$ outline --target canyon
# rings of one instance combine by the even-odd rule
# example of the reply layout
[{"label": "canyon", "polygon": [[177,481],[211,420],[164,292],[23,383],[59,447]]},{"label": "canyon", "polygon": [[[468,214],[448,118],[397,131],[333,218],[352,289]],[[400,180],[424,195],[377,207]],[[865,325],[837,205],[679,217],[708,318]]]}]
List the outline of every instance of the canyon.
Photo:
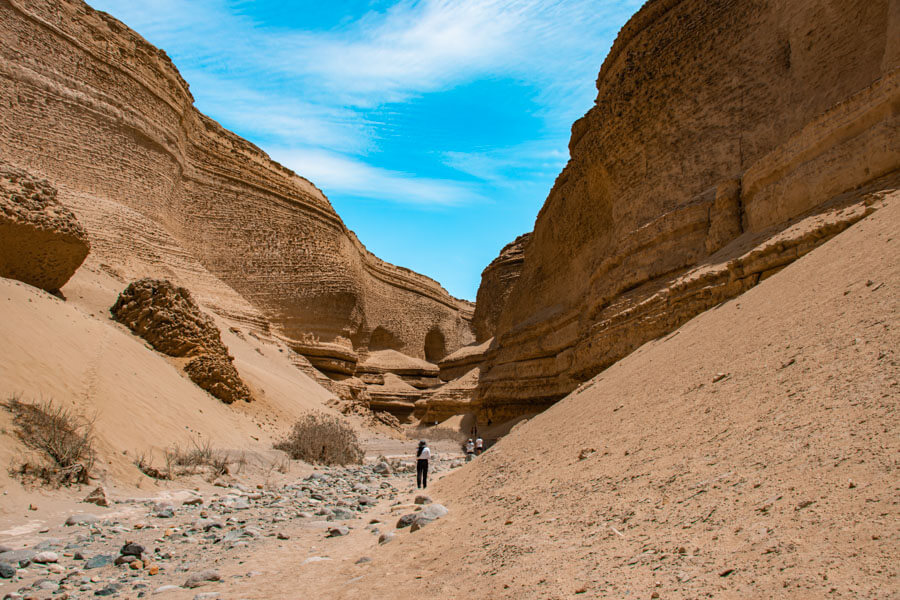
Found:
[{"label": "canyon", "polygon": [[[379,259],[348,229],[320,188],[196,109],[189,87],[167,55],[122,23],[78,0],[0,0],[0,353],[0,463],[14,465],[24,453],[9,403],[47,398],[90,417],[98,453],[93,477],[111,489],[112,505],[81,540],[60,516],[85,496],[81,491],[28,489],[11,469],[0,472],[0,541],[31,549],[62,548],[62,538],[98,553],[121,536],[161,545],[152,555],[164,567],[103,565],[102,577],[84,577],[76,556],[0,572],[0,584],[119,594],[164,578],[171,598],[195,598],[192,580],[208,557],[226,575],[200,581],[228,597],[290,597],[298,592],[334,598],[811,597],[881,598],[898,595],[897,451],[900,169],[900,4],[895,0],[648,0],[622,28],[596,78],[596,102],[571,128],[570,156],[533,224],[484,268],[475,303],[453,297],[436,280]],[[361,436],[367,465],[333,470],[290,459],[274,448],[297,418],[312,411],[339,418]],[[220,449],[248,471],[211,478],[158,479],[147,466],[188,444]],[[412,485],[414,439],[428,438],[438,480],[429,490],[442,514],[411,533],[401,521],[425,511]],[[486,453],[463,463],[458,444],[476,428],[489,444]],[[223,517],[210,535],[207,520],[209,509]]]}]

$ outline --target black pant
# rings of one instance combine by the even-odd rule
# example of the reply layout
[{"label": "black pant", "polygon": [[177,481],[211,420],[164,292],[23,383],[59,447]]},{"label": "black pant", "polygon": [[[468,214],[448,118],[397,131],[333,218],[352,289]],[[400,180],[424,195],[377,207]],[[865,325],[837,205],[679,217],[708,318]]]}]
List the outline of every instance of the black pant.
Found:
[{"label": "black pant", "polygon": [[428,465],[429,461],[426,459],[417,459],[417,488],[427,488]]}]

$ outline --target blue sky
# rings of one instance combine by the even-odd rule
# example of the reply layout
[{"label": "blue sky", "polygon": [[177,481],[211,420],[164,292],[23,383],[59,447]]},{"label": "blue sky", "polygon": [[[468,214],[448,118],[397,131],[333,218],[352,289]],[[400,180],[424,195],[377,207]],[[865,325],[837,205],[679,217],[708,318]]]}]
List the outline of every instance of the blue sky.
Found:
[{"label": "blue sky", "polygon": [[168,53],[190,85],[197,107],[321,188],[350,229],[380,258],[436,278],[454,296],[474,300],[482,270],[507,242],[529,230],[555,178],[568,159],[567,145],[572,122],[588,110],[594,99],[596,74],[618,31],[643,0],[326,0],[293,2],[270,0],[88,0],[93,7],[109,12]]}]

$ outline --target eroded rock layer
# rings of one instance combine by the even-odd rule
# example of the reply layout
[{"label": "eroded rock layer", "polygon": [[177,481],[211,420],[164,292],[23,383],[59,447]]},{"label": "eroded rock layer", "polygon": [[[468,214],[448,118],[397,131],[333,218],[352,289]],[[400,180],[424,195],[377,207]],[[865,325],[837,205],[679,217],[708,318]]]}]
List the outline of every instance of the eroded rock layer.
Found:
[{"label": "eroded rock layer", "polygon": [[86,232],[73,213],[57,201],[57,191],[49,182],[34,177],[22,170],[0,162],[0,277],[16,279],[47,291],[56,292],[67,282],[89,253],[90,245]]},{"label": "eroded rock layer", "polygon": [[252,401],[251,393],[233,365],[233,359],[221,339],[221,334],[212,318],[201,310],[187,289],[176,286],[165,280],[141,279],[130,284],[119,296],[110,311],[113,318],[127,327],[136,335],[147,341],[156,350],[169,356],[190,359],[182,366],[190,379],[200,387],[224,402],[229,404],[237,400]]},{"label": "eroded rock layer", "polygon": [[528,233],[518,237],[512,242],[503,247],[499,255],[483,270],[481,280],[476,299],[476,304],[472,323],[477,343],[482,343],[495,335],[497,323],[514,285],[519,278],[524,261],[524,249],[532,234]]},{"label": "eroded rock layer", "polygon": [[[382,261],[371,255],[345,226],[323,194],[308,181],[269,159],[262,151],[196,111],[188,87],[166,55],[109,15],[96,11],[79,1],[0,0],[0,152],[14,164],[26,167],[64,188],[87,214],[99,203],[117,204],[159,226],[178,248],[260,310],[289,344],[326,372],[353,374],[361,350],[391,349],[434,362],[471,340],[472,304],[453,298],[432,279]],[[104,219],[95,219],[96,226],[103,230]]]},{"label": "eroded rock layer", "polygon": [[[823,208],[822,202],[900,169],[898,66],[900,62],[900,11],[888,0],[778,2],[774,0],[656,0],[647,3],[621,31],[600,72],[595,106],[572,127],[571,159],[554,186],[537,219],[519,279],[506,302],[479,382],[478,399],[484,411],[496,417],[511,416],[549,405],[644,342],[672,330],[700,312],[746,289],[865,214],[866,202],[858,197],[855,208]],[[811,229],[780,237],[797,216]]]}]

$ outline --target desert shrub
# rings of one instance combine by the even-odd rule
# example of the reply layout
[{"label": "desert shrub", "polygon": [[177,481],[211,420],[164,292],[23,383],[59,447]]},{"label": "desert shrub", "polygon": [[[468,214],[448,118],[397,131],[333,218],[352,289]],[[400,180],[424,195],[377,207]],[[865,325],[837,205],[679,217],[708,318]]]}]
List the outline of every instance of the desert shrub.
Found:
[{"label": "desert shrub", "polygon": [[62,406],[54,404],[52,400],[35,403],[22,402],[18,396],[11,396],[3,406],[12,414],[16,436],[35,453],[19,461],[11,467],[10,472],[26,481],[58,486],[79,483],[88,483],[95,460],[94,441],[94,421],[83,417]]},{"label": "desert shrub", "polygon": [[200,473],[213,479],[221,475],[229,475],[231,465],[235,463],[242,467],[246,464],[246,459],[243,455],[236,460],[232,459],[227,452],[214,449],[209,441],[200,442],[192,439],[190,447],[183,447],[175,445],[165,450],[165,466],[159,469],[155,466],[148,454],[140,453],[134,461],[135,466],[149,477],[160,480],[171,480],[178,476],[192,475]]},{"label": "desert shrub", "polygon": [[286,452],[291,458],[313,463],[331,465],[360,464],[365,456],[356,433],[351,426],[339,417],[317,412],[309,412],[299,418],[286,438],[275,444],[275,448]]}]

